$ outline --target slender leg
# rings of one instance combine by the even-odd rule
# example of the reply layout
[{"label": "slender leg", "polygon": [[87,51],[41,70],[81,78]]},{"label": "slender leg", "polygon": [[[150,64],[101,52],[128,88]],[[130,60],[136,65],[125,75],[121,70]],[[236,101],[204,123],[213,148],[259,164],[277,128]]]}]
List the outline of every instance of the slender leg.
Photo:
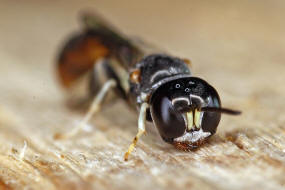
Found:
[{"label": "slender leg", "polygon": [[124,160],[127,161],[129,156],[134,149],[138,140],[139,140],[140,136],[145,133],[145,127],[146,115],[146,111],[149,106],[149,104],[147,103],[143,103],[140,108],[140,111],[138,121],[138,131],[136,135],[133,140],[133,141],[129,147],[127,152],[126,152],[124,156]]},{"label": "slender leg", "polygon": [[113,79],[111,79],[107,81],[94,99],[87,113],[78,126],[77,126],[69,132],[64,134],[56,134],[54,137],[54,138],[59,139],[63,138],[67,138],[71,137],[75,135],[85,126],[92,116],[93,115],[99,111],[100,107],[101,104],[108,91],[112,88],[116,86],[116,81]]}]

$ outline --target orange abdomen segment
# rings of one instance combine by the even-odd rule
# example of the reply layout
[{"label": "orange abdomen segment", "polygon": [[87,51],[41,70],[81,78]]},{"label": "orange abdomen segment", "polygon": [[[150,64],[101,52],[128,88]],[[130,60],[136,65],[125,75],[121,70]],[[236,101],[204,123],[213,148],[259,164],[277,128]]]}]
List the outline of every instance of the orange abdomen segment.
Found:
[{"label": "orange abdomen segment", "polygon": [[83,34],[75,36],[66,43],[59,56],[58,65],[58,71],[61,82],[65,87],[70,87],[74,81],[75,81],[92,69],[94,64],[98,59],[106,57],[110,53],[107,47],[103,45],[98,36],[91,36],[87,34]]}]

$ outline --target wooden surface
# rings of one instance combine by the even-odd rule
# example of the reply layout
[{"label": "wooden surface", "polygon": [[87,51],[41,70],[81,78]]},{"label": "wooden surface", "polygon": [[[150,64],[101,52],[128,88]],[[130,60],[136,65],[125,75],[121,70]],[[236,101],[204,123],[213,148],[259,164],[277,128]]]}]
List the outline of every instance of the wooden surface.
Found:
[{"label": "wooden surface", "polygon": [[[159,189],[285,189],[285,85],[285,36],[285,5],[283,0],[225,1],[221,0],[207,1],[133,1],[129,0],[117,1],[6,1],[0,0],[0,189]],[[129,110],[125,104],[120,101],[108,106],[98,115],[75,138],[59,141],[52,140],[53,135],[58,132],[70,131],[85,113],[68,109],[65,104],[64,93],[57,82],[54,70],[54,58],[60,44],[67,35],[79,28],[76,18],[78,11],[85,8],[96,9],[126,34],[139,36],[165,49],[175,55],[192,59],[194,75],[204,78],[217,88],[226,107],[241,109],[244,113],[238,117],[224,116],[218,129],[218,133],[203,147],[197,151],[187,153],[176,150],[162,141],[151,124],[147,127],[148,134],[139,141],[138,146],[128,162],[123,162],[123,155],[136,132],[137,115]],[[27,146],[23,149],[25,142]]]}]

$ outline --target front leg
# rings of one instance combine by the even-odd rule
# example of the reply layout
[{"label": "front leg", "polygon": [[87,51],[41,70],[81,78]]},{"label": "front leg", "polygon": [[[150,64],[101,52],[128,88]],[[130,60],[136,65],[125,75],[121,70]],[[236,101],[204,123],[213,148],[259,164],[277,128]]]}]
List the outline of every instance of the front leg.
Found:
[{"label": "front leg", "polygon": [[140,110],[138,121],[138,131],[136,135],[133,140],[133,141],[129,147],[127,152],[126,152],[124,156],[124,160],[127,161],[129,156],[134,149],[136,145],[137,142],[143,133],[144,134],[146,132],[145,127],[146,115],[146,111],[149,106],[149,104],[145,102],[141,105]]}]

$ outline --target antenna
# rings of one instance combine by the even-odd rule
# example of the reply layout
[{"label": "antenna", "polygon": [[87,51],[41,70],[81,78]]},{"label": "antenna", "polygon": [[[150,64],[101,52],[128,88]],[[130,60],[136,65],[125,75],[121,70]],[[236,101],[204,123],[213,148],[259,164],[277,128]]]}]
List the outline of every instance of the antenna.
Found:
[{"label": "antenna", "polygon": [[202,106],[201,111],[214,112],[222,113],[232,115],[237,115],[241,114],[241,111],[229,109],[227,108],[211,107],[203,107]]}]

